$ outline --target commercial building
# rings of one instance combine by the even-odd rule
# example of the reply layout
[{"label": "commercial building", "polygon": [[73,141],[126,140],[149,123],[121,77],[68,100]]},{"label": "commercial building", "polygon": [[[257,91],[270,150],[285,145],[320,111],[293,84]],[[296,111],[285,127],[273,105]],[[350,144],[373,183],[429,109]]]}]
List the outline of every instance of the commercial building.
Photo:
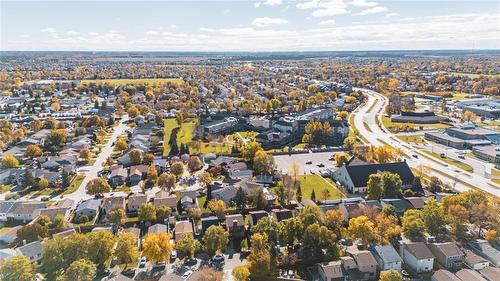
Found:
[{"label": "commercial building", "polygon": [[443,116],[438,116],[434,114],[435,113],[430,111],[412,112],[408,112],[402,111],[400,115],[392,115],[391,117],[391,121],[394,122],[404,123],[427,124],[433,124],[443,122],[448,120],[448,118]]},{"label": "commercial building", "polygon": [[500,134],[496,131],[484,128],[478,127],[471,123],[465,124],[459,127],[453,127],[447,128],[443,131],[435,132],[426,132],[423,137],[427,140],[438,143],[458,149],[468,149],[477,146],[495,144],[500,144]]},{"label": "commercial building", "polygon": [[470,111],[480,116],[488,118],[492,118],[496,119],[500,118],[500,100],[483,98],[481,99],[475,99],[457,102],[456,106],[464,110]]}]

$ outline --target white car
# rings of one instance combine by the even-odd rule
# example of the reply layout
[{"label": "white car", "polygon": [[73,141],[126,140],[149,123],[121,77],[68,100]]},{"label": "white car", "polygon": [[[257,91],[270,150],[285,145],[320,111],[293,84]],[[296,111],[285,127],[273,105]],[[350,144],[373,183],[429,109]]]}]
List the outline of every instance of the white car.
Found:
[{"label": "white car", "polygon": [[140,261],[139,266],[141,268],[145,267],[145,266],[147,262],[147,261],[146,257],[142,257]]},{"label": "white car", "polygon": [[185,272],[182,276],[185,280],[186,279],[190,277],[192,275],[193,271],[189,270]]}]

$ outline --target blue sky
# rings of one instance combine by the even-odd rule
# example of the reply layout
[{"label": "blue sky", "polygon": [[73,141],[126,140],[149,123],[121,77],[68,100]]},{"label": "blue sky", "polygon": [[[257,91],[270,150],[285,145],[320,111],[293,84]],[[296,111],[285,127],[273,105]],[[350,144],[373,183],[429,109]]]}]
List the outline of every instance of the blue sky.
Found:
[{"label": "blue sky", "polygon": [[97,50],[170,51],[284,51],[430,49],[499,49],[500,27],[500,2],[495,0],[459,1],[409,1],[403,0],[383,1],[361,0],[312,0],[212,1],[208,0],[190,1],[140,1],[54,0],[50,1],[0,0],[1,16],[1,33],[0,50]]}]

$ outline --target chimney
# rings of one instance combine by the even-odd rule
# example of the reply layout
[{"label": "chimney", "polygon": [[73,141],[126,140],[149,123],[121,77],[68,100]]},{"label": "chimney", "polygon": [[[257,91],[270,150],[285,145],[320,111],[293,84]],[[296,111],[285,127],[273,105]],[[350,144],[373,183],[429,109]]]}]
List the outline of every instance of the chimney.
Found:
[{"label": "chimney", "polygon": [[26,240],[24,240],[26,239],[22,240],[22,244],[23,246],[27,244]]}]

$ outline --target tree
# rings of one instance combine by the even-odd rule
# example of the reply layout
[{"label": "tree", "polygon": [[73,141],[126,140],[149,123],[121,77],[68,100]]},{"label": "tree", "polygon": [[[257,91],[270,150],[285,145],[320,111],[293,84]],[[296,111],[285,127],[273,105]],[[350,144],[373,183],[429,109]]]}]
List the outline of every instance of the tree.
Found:
[{"label": "tree", "polygon": [[140,252],[137,246],[137,240],[134,234],[127,232],[123,232],[118,235],[117,240],[116,248],[114,254],[116,258],[118,264],[125,264],[125,265],[136,262],[140,256]]},{"label": "tree", "polygon": [[153,162],[155,157],[154,154],[150,153],[146,153],[143,157],[143,164],[148,165],[152,165]]},{"label": "tree", "polygon": [[211,174],[208,172],[202,172],[198,177],[198,181],[203,188],[207,188],[207,187],[213,180]]},{"label": "tree", "polygon": [[132,106],[131,105],[127,111],[128,114],[130,118],[133,118],[139,115],[140,113],[140,111],[136,108],[138,107]]},{"label": "tree", "polygon": [[19,161],[12,155],[7,155],[2,158],[2,167],[7,168],[14,168],[18,166],[19,166]]},{"label": "tree", "polygon": [[127,149],[128,145],[125,139],[124,139],[121,138],[116,141],[114,149],[118,151],[125,151],[123,150]]},{"label": "tree", "polygon": [[65,229],[67,224],[66,218],[61,214],[57,214],[54,219],[52,224],[55,229],[59,231]]},{"label": "tree", "polygon": [[64,168],[61,174],[61,185],[64,189],[69,187],[71,183],[71,176],[69,172],[66,170]]},{"label": "tree", "polygon": [[315,223],[322,224],[322,219],[321,212],[318,206],[314,205],[308,205],[303,208],[300,212],[299,217],[302,221],[304,225],[304,227],[308,227],[310,225]]},{"label": "tree", "polygon": [[103,193],[110,192],[111,191],[111,187],[108,182],[104,178],[100,177],[88,181],[90,182],[87,185],[87,193],[91,195],[95,195]]},{"label": "tree", "polygon": [[377,146],[379,147],[371,146],[367,154],[367,159],[369,159],[374,162],[381,163],[387,163],[397,161],[400,159],[401,155],[401,151],[395,148],[388,145],[385,145],[381,146]]},{"label": "tree", "polygon": [[277,244],[278,239],[279,227],[277,220],[272,217],[264,217],[260,219],[259,219],[257,223],[251,229],[253,233],[265,233],[269,240],[269,244],[273,245]]},{"label": "tree", "polygon": [[278,230],[279,232],[280,242],[288,245],[292,245],[297,241],[299,241],[302,237],[304,230],[304,226],[301,220],[297,217],[293,217],[291,218],[280,222]]},{"label": "tree", "polygon": [[170,207],[163,205],[156,208],[156,220],[163,223],[172,213],[172,209]]},{"label": "tree", "polygon": [[426,226],[426,228],[431,235],[436,235],[442,232],[446,224],[446,220],[444,210],[441,204],[434,200],[435,199],[431,199],[427,201],[422,210],[423,219]]},{"label": "tree", "polygon": [[443,183],[442,182],[438,177],[432,176],[429,181],[428,187],[429,191],[434,193],[439,192],[441,192],[443,187]]},{"label": "tree", "polygon": [[100,270],[104,269],[106,265],[110,260],[112,256],[114,248],[115,242],[115,238],[110,231],[100,231],[96,232],[91,232],[87,235],[88,239],[88,254],[89,260],[93,262]]},{"label": "tree", "polygon": [[28,170],[30,169],[25,169],[23,175],[22,182],[25,187],[29,187],[34,185],[36,183],[33,174]]},{"label": "tree", "polygon": [[374,174],[371,174],[367,183],[368,193],[368,199],[371,200],[378,200],[382,199],[384,191],[383,180],[382,175],[378,173]]},{"label": "tree", "polygon": [[384,193],[384,198],[399,198],[401,195],[402,181],[399,175],[394,173],[387,172],[383,172],[385,173],[382,173],[382,177],[384,188],[383,187]]},{"label": "tree", "polygon": [[262,189],[259,189],[252,191],[250,195],[250,201],[255,208],[260,209],[264,209],[267,205],[268,203],[265,197],[264,193]]},{"label": "tree", "polygon": [[384,244],[388,244],[391,239],[395,238],[401,234],[401,228],[398,224],[398,221],[396,217],[391,215],[387,215],[381,212],[376,215],[375,220],[375,226],[376,224],[375,230],[378,237],[379,243]]},{"label": "tree", "polygon": [[456,236],[460,236],[465,233],[466,229],[465,225],[468,221],[469,215],[469,213],[467,209],[461,205],[452,205],[448,207],[448,211],[447,213],[450,224],[452,231]]},{"label": "tree", "polygon": [[498,235],[496,230],[492,229],[491,229],[487,231],[486,231],[484,236],[487,241],[492,244],[496,243],[497,239],[498,239]]},{"label": "tree", "polygon": [[315,223],[308,226],[305,230],[304,235],[302,241],[302,246],[300,252],[301,257],[305,265],[308,265],[324,261],[326,258],[329,260],[338,258],[339,253],[335,242],[337,238],[335,234],[324,226]]},{"label": "tree", "polygon": [[26,256],[22,255],[17,255],[13,257],[4,261],[4,262],[0,268],[0,279],[4,281],[30,281],[35,280],[35,269]]},{"label": "tree", "polygon": [[170,258],[173,246],[170,242],[171,237],[170,234],[163,232],[148,234],[145,239],[143,246],[143,254],[146,258],[154,263],[158,263],[161,262],[166,261]]},{"label": "tree", "polygon": [[349,160],[349,158],[348,154],[344,153],[336,153],[335,156],[336,166],[339,167],[340,167]]},{"label": "tree", "polygon": [[391,270],[381,272],[380,275],[379,281],[403,281],[403,278],[400,272],[391,269]]},{"label": "tree", "polygon": [[281,180],[273,190],[274,195],[275,194],[280,205],[285,206],[287,202],[287,194],[288,194],[282,181]]},{"label": "tree", "polygon": [[47,136],[45,143],[46,148],[47,147],[58,147],[66,143],[67,137],[68,137],[68,133],[66,129],[52,129]]},{"label": "tree", "polygon": [[220,226],[210,226],[206,231],[203,236],[204,249],[209,255],[213,255],[221,252],[225,249],[228,243],[229,239],[229,233]]},{"label": "tree", "polygon": [[147,221],[151,222],[152,221],[156,221],[157,217],[156,216],[156,211],[154,205],[150,204],[145,204],[141,206],[139,210],[138,215],[140,221]]},{"label": "tree", "polygon": [[245,192],[243,190],[241,186],[240,186],[237,191],[233,200],[237,206],[241,209],[243,209],[247,200],[247,196]]},{"label": "tree", "polygon": [[203,167],[203,164],[201,160],[198,156],[190,156],[188,160],[188,168],[191,172],[199,170]]},{"label": "tree", "polygon": [[273,263],[269,248],[267,235],[264,233],[256,233],[251,236],[251,240],[252,250],[248,258],[248,269],[252,278],[257,278],[267,276],[271,276],[273,271]]},{"label": "tree", "polygon": [[337,236],[338,237],[340,237],[343,221],[344,223],[344,217],[343,213],[339,210],[328,210],[325,214],[323,219],[324,221],[325,226],[330,230],[334,232]]},{"label": "tree", "polygon": [[316,201],[316,197],[314,188],[313,187],[311,194],[310,199],[315,202]]},{"label": "tree", "polygon": [[117,225],[120,226],[123,224],[125,217],[126,219],[126,214],[124,210],[122,209],[115,209],[106,215],[106,217],[108,221]]},{"label": "tree", "polygon": [[420,176],[415,176],[413,181],[412,183],[411,190],[415,192],[421,192],[423,190],[423,186],[422,185]]},{"label": "tree", "polygon": [[204,267],[198,272],[197,277],[194,281],[222,281],[223,277],[223,273],[219,271],[217,271],[213,269],[208,267]]},{"label": "tree", "polygon": [[48,225],[43,225],[35,221],[34,223],[23,226],[19,229],[18,229],[16,233],[17,235],[17,241],[20,242],[25,241],[28,243],[43,239],[43,238],[48,236]]},{"label": "tree", "polygon": [[362,215],[349,220],[349,224],[348,231],[352,238],[357,239],[362,239],[363,243],[368,244],[376,241],[376,237],[375,226],[373,222],[366,216]]},{"label": "tree", "polygon": [[96,274],[96,267],[93,263],[86,259],[81,259],[71,263],[71,264],[66,270],[63,277],[63,281],[92,281]]},{"label": "tree", "polygon": [[476,116],[473,112],[466,110],[463,114],[463,121],[468,122],[474,122],[478,119],[477,114]]},{"label": "tree", "polygon": [[218,220],[222,220],[226,217],[225,216],[226,205],[224,201],[217,199],[213,199],[209,201],[207,206],[209,210],[210,210],[217,215],[216,216],[220,219]]},{"label": "tree", "polygon": [[256,142],[257,141],[253,141],[248,143],[241,148],[241,152],[242,158],[246,161],[250,162],[253,161],[253,160],[256,155],[258,151],[262,151],[263,150],[260,143]]},{"label": "tree", "polygon": [[139,165],[141,164],[143,160],[142,156],[142,152],[140,150],[136,149],[132,149],[129,153],[130,160],[132,165]]},{"label": "tree", "polygon": [[232,271],[232,274],[235,280],[238,281],[250,281],[250,274],[251,276],[249,269],[247,265],[236,266]]},{"label": "tree", "polygon": [[162,188],[166,188],[168,190],[172,190],[175,186],[176,180],[176,176],[172,174],[168,173],[162,173],[159,177],[158,182],[158,186]]},{"label": "tree", "polygon": [[38,188],[43,190],[44,189],[48,187],[49,185],[49,184],[48,180],[44,177],[43,176],[39,179],[38,184]]},{"label": "tree", "polygon": [[154,184],[156,184],[157,180],[158,180],[158,173],[155,167],[156,166],[151,165],[148,167],[147,176],[147,180]]},{"label": "tree", "polygon": [[405,236],[413,240],[419,239],[423,238],[426,230],[426,227],[424,222],[423,217],[422,211],[414,209],[410,209],[405,212],[403,217],[402,222],[403,229]]},{"label": "tree", "polygon": [[172,163],[170,168],[170,172],[178,178],[184,173],[184,164],[182,162],[178,161],[177,161],[173,163]]},{"label": "tree", "polygon": [[186,234],[188,235],[183,235],[181,239],[177,240],[175,246],[181,257],[183,257],[192,258],[199,249],[201,248],[201,244],[198,240],[194,239],[193,235],[191,234]]},{"label": "tree", "polygon": [[257,151],[254,158],[253,159],[253,166],[255,173],[260,174],[260,173],[271,174],[275,168],[276,166],[273,156],[268,154],[264,151],[262,150],[258,150],[260,151]]},{"label": "tree", "polygon": [[79,158],[85,161],[86,162],[88,162],[89,161],[91,157],[91,153],[89,149],[85,147],[81,149],[79,153]]},{"label": "tree", "polygon": [[25,155],[26,157],[33,158],[41,156],[43,152],[42,148],[40,146],[32,144],[33,145],[28,145],[26,148]]}]

